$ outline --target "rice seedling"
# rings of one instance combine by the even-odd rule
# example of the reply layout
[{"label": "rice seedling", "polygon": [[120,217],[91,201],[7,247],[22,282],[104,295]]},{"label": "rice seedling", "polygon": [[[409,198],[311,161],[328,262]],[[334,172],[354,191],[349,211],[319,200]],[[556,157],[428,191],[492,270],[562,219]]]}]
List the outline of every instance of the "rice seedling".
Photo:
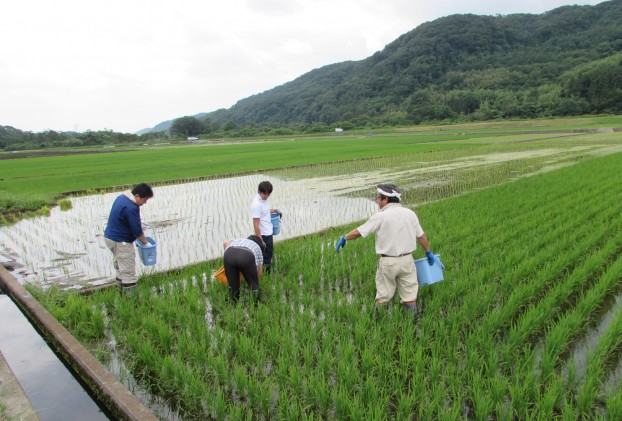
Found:
[{"label": "rice seedling", "polygon": [[607,408],[605,412],[608,419],[620,419],[622,416],[622,399],[619,393],[610,393],[607,398],[605,407]]},{"label": "rice seedling", "polygon": [[70,199],[62,199],[58,201],[58,204],[60,208],[62,211],[66,211],[72,208],[72,203]]},{"label": "rice seedling", "polygon": [[[287,227],[282,238],[292,238],[365,218],[375,210],[373,202],[364,198],[380,180],[392,178],[413,194],[406,196],[406,204],[412,205],[432,202],[504,182],[545,169],[572,156],[587,156],[602,144],[573,138],[577,145],[588,144],[591,149],[568,150],[568,144],[549,135],[528,135],[531,144],[503,142],[511,137],[504,136],[476,147],[405,153],[387,156],[358,159],[282,169],[268,175],[262,173],[233,177],[213,176],[204,180],[158,187],[158,194],[144,211],[144,218],[155,224],[161,246],[157,264],[160,270],[181,267],[218,257],[223,239],[246,234],[247,227],[246,202],[239,198],[251,196],[260,177],[271,179],[280,186],[274,197],[287,211]],[[74,207],[68,212],[53,212],[52,218],[36,219],[8,228],[3,242],[10,248],[23,251],[24,264],[35,269],[28,275],[31,281],[43,283],[45,277],[56,280],[54,260],[58,249],[72,256],[71,265],[66,266],[73,279],[82,287],[113,276],[108,252],[100,243],[91,240],[101,234],[105,213],[116,192],[107,194],[71,198]],[[41,243],[54,244],[46,253],[37,252],[22,239],[33,237],[35,231]],[[188,197],[190,201],[177,207],[175,197]],[[77,237],[82,240],[76,244],[60,240]],[[309,188],[309,176],[314,178],[313,187]],[[146,275],[153,269],[141,269]],[[603,139],[603,144],[615,141]],[[5,232],[0,228],[0,240]],[[330,205],[331,212],[324,211]],[[214,204],[207,208],[204,203]]]},{"label": "rice seedling", "polygon": [[606,363],[609,357],[619,349],[622,342],[622,313],[618,312],[616,316],[603,336],[602,336],[594,350],[588,358],[588,367],[586,371],[587,377],[577,396],[577,408],[580,414],[585,415],[592,413],[595,406],[595,401],[599,394],[599,390],[601,383],[601,379],[606,369]]},{"label": "rice seedling", "polygon": [[[227,291],[208,276],[221,259],[162,274],[145,274],[139,283],[139,300],[129,301],[107,292],[69,299],[51,293],[46,305],[58,312],[72,306],[74,315],[65,322],[76,333],[81,328],[70,323],[86,311],[102,315],[104,340],[112,330],[121,356],[139,382],[155,385],[149,388],[194,418],[371,419],[507,419],[594,418],[618,413],[620,399],[601,386],[619,357],[618,328],[599,338],[584,374],[565,363],[570,349],[596,320],[606,299],[619,292],[619,241],[622,187],[616,177],[622,158],[619,154],[591,159],[587,154],[575,166],[524,178],[499,187],[468,192],[500,181],[545,168],[549,159],[565,165],[576,160],[567,153],[549,154],[553,140],[531,139],[533,156],[476,168],[464,166],[456,173],[446,167],[457,162],[458,150],[435,154],[435,163],[424,159],[408,168],[414,155],[381,159],[383,166],[399,163],[395,178],[408,184],[405,194],[418,202],[417,213],[446,266],[445,281],[420,289],[419,303],[424,310],[417,326],[395,302],[374,318],[374,276],[377,259],[372,241],[349,243],[344,253],[334,254],[334,239],[351,225],[278,242],[275,271],[261,281],[266,300],[256,309],[244,301],[235,307],[226,301]],[[374,182],[364,171],[370,159],[340,164],[351,165],[351,173],[339,180],[338,164],[292,169],[291,180],[323,176],[347,199],[360,198]],[[518,153],[526,147],[509,144],[488,149],[499,154]],[[413,170],[442,174],[443,185],[418,185],[432,180]],[[487,146],[461,153],[465,161],[478,160]],[[419,192],[447,199],[419,206]],[[335,208],[336,219],[347,221],[347,212]],[[242,197],[247,187],[230,185]],[[342,181],[347,177],[358,178],[351,186]],[[226,216],[215,209],[212,221]],[[300,220],[312,217],[301,212]],[[553,141],[561,148],[562,140]]]},{"label": "rice seedling", "polygon": [[227,412],[227,401],[222,390],[223,389],[218,389],[214,398],[213,404],[214,408],[213,412],[214,418],[219,419],[225,419]]}]

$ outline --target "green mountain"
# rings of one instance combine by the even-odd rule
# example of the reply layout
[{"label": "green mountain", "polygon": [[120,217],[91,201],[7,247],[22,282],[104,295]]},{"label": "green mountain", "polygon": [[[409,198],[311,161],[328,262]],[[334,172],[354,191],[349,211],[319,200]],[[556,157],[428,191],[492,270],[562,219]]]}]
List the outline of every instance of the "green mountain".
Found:
[{"label": "green mountain", "polygon": [[[233,122],[237,128],[253,126],[295,126],[315,124],[354,126],[417,124],[425,121],[446,120],[485,120],[495,118],[557,116],[597,113],[621,113],[622,106],[622,0],[612,0],[593,6],[564,6],[539,15],[517,14],[501,16],[453,15],[425,23],[403,35],[367,59],[331,64],[307,73],[292,81],[262,93],[238,101],[233,107],[195,116],[217,127]],[[160,130],[170,128],[170,121],[155,126]]]}]

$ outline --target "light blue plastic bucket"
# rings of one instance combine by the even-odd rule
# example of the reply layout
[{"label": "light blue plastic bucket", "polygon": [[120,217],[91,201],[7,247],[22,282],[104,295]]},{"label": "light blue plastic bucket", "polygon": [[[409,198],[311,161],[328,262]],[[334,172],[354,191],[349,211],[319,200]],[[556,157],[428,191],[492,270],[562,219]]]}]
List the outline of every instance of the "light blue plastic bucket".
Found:
[{"label": "light blue plastic bucket", "polygon": [[440,259],[440,255],[436,253],[435,257],[435,261],[433,265],[429,265],[427,258],[418,259],[414,261],[416,268],[419,286],[424,286],[439,282],[444,279],[443,273],[445,268]]},{"label": "light blue plastic bucket", "polygon": [[273,235],[278,235],[280,232],[280,227],[281,229],[280,222],[281,222],[278,214],[274,212],[275,213],[271,213],[271,220],[273,227]]},{"label": "light blue plastic bucket", "polygon": [[[145,236],[150,246],[146,246],[141,242],[137,240],[136,244],[142,264],[148,266],[155,265],[157,257],[156,246],[156,242],[153,237]],[[146,225],[151,228],[155,237],[155,231],[151,225]]]}]

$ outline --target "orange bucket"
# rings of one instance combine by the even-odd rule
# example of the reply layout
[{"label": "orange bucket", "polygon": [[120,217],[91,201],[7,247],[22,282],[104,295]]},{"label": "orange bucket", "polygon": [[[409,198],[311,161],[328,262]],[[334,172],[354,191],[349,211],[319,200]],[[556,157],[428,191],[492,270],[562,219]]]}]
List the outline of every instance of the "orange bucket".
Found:
[{"label": "orange bucket", "polygon": [[[226,276],[224,266],[221,266],[214,274],[214,276],[218,282],[225,286],[228,286],[228,280]],[[240,279],[244,281],[244,279],[241,273],[239,273]]]}]

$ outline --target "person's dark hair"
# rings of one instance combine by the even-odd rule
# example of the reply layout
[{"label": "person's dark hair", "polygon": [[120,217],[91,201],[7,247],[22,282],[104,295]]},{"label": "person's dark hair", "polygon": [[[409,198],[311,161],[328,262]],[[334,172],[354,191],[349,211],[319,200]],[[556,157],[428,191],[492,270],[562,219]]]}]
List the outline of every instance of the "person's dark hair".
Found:
[{"label": "person's dark hair", "polygon": [[273,188],[272,184],[268,181],[263,181],[259,184],[258,188],[258,192],[263,193],[269,195],[272,193],[273,189]]},{"label": "person's dark hair", "polygon": [[256,235],[251,235],[246,238],[253,241],[259,245],[262,251],[264,251],[266,247],[266,245],[261,237],[260,237]]},{"label": "person's dark hair", "polygon": [[153,193],[152,189],[148,184],[144,183],[140,183],[133,188],[131,192],[133,196],[134,195],[138,194],[140,198],[152,198],[154,194]]},{"label": "person's dark hair", "polygon": [[[401,193],[400,188],[399,190],[395,184],[388,183],[386,184],[380,184],[376,187],[381,190],[388,193],[392,193],[394,191],[398,193]],[[379,192],[378,192],[382,197],[387,199],[389,203],[397,203],[401,202],[399,197],[394,197],[388,196]]]}]

